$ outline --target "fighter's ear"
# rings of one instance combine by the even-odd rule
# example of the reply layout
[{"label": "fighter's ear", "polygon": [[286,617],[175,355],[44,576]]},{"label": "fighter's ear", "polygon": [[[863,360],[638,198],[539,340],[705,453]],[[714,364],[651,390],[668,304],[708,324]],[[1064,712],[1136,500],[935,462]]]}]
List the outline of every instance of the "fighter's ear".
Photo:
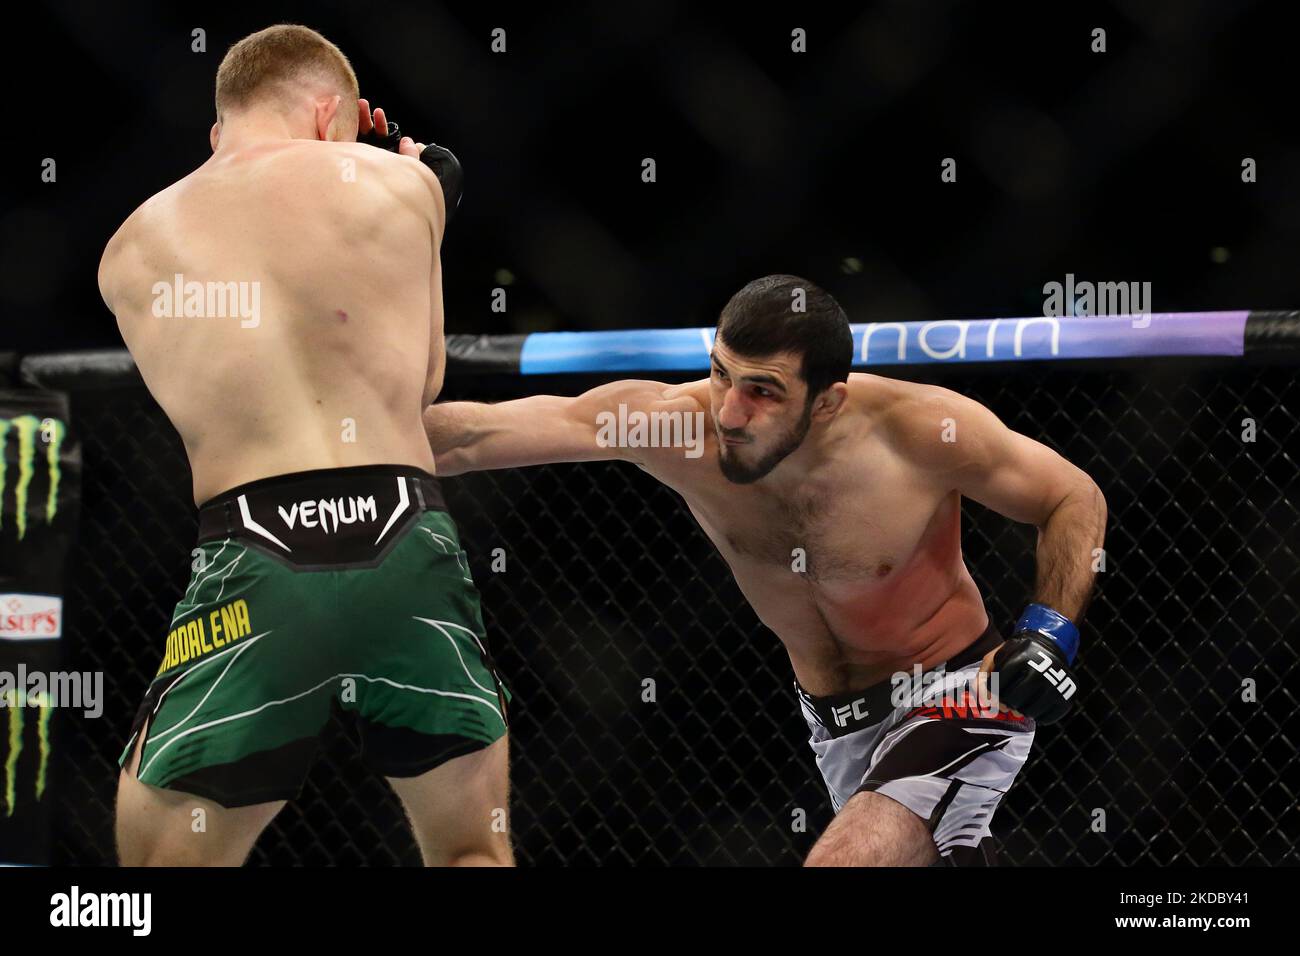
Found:
[{"label": "fighter's ear", "polygon": [[336,94],[328,97],[321,97],[316,100],[316,114],[317,138],[322,141],[340,141],[344,138],[345,130],[345,125],[339,115],[339,109],[343,96]]},{"label": "fighter's ear", "polygon": [[835,382],[821,393],[814,402],[812,418],[817,421],[829,421],[843,408],[847,395],[847,384],[842,382]]},{"label": "fighter's ear", "polygon": [[212,126],[210,130],[210,146],[214,153],[217,149],[220,138],[221,124],[219,118]]}]

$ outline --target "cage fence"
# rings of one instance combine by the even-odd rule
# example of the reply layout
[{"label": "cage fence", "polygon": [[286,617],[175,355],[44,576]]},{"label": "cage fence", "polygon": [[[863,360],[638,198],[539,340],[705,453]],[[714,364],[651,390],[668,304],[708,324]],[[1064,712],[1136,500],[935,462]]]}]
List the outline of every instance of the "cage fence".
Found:
[{"label": "cage fence", "polygon": [[[1048,444],[1089,473],[1107,496],[1110,513],[1104,570],[1083,631],[1081,705],[1068,721],[1040,732],[1031,760],[993,822],[1004,862],[1026,864],[1294,864],[1298,837],[1296,732],[1297,622],[1300,395],[1293,366],[1194,359],[1148,361],[907,370],[909,378],[941,383],[986,404],[1011,427]],[[779,643],[747,607],[726,566],[675,494],[631,466],[600,463],[481,473],[443,480],[483,601],[492,651],[513,693],[511,820],[519,862],[534,865],[794,865],[831,818]],[[84,455],[82,526],[73,557],[65,667],[105,673],[105,708],[99,720],[60,716],[53,772],[55,862],[105,865],[113,861],[112,813],[117,767],[132,715],[156,667],[172,607],[185,585],[195,533],[188,469],[178,437],[145,390],[128,374],[66,383]],[[275,865],[417,865],[419,855],[388,786],[364,767],[346,715],[337,714],[304,790],[262,835],[250,862]],[[1007,628],[1033,589],[1034,530],[965,503],[964,554],[999,627]],[[501,400],[542,391],[573,394],[610,376],[522,377],[499,372],[449,377],[446,399]],[[655,680],[655,701],[642,699],[645,680]]]}]

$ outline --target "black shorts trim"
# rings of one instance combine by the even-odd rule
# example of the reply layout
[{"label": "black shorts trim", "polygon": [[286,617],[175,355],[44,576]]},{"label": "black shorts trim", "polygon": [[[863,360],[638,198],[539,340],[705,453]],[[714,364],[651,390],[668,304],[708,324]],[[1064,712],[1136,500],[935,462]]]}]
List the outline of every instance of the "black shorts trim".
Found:
[{"label": "black shorts trim", "polygon": [[270,750],[257,752],[231,763],[209,766],[169,780],[162,788],[192,794],[230,809],[270,802],[292,800],[298,796],[319,751],[319,738],[312,737],[296,740]]},{"label": "black shorts trim", "polygon": [[362,743],[362,755],[367,766],[383,776],[395,778],[413,778],[434,769],[453,759],[487,748],[490,744],[484,741],[455,734],[426,734],[404,727],[386,726],[358,717],[357,721]]}]

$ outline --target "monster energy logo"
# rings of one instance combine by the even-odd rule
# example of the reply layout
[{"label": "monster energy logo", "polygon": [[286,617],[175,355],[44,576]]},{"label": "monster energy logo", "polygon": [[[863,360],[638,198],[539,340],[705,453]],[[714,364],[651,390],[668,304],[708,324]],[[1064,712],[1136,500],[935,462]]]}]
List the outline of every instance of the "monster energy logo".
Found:
[{"label": "monster energy logo", "polygon": [[[17,803],[17,769],[23,746],[26,708],[38,708],[38,715],[36,725],[39,747],[39,761],[34,790],[36,800],[40,801],[45,790],[50,753],[50,719],[52,711],[50,694],[44,692],[28,693],[21,690],[10,690],[0,697],[4,702],[8,717],[8,755],[4,764],[4,794],[5,816],[13,816]],[[25,702],[25,708],[19,698],[20,694]]]},{"label": "monster energy logo", "polygon": [[17,538],[22,541],[27,529],[27,508],[30,485],[36,471],[37,441],[38,431],[45,448],[44,455],[49,478],[47,497],[44,513],[46,524],[52,523],[57,513],[59,488],[61,478],[60,451],[67,430],[64,423],[54,418],[39,419],[32,415],[24,415],[0,420],[0,530],[3,530],[3,497],[8,487],[8,458],[4,453],[9,431],[15,432],[18,444],[17,477],[15,484],[16,522]]}]

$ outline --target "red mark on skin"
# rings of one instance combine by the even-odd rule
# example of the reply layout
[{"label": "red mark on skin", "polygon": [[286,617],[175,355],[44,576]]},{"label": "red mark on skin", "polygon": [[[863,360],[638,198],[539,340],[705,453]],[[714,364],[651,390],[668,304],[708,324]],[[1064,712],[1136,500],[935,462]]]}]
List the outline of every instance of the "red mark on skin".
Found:
[{"label": "red mark on skin", "polygon": [[347,313],[343,310],[337,308],[336,313],[340,321],[345,323],[347,321],[348,317]]},{"label": "red mark on skin", "polygon": [[884,578],[893,570],[892,565],[886,562],[879,565],[878,566],[875,573],[878,578]]}]

